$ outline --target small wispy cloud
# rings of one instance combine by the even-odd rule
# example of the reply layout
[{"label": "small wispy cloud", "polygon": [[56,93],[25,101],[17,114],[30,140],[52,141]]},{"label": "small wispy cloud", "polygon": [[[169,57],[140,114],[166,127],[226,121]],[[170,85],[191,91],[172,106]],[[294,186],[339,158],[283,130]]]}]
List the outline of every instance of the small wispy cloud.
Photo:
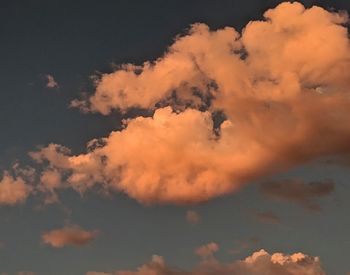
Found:
[{"label": "small wispy cloud", "polygon": [[43,233],[41,237],[42,238],[42,242],[55,248],[62,248],[68,246],[82,246],[86,245],[95,239],[98,233],[97,231],[91,231],[85,230],[80,227],[76,225],[68,226],[58,229],[56,229]]},{"label": "small wispy cloud", "polygon": [[59,86],[58,82],[55,79],[52,75],[48,74],[46,76],[46,87],[50,89],[58,88]]}]

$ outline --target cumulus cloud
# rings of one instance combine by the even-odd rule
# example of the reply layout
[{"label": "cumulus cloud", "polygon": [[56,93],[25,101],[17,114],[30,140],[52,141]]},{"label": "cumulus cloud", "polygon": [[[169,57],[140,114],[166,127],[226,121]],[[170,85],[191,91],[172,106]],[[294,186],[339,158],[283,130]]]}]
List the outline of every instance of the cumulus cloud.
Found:
[{"label": "cumulus cloud", "polygon": [[260,188],[261,192],[265,195],[274,199],[282,201],[287,201],[291,202],[296,203],[310,210],[320,210],[319,206],[314,200],[320,197],[326,196],[334,191],[334,183],[330,181],[311,182],[307,182],[297,179],[292,180],[286,180],[267,182],[263,183]]},{"label": "cumulus cloud", "polygon": [[194,225],[199,223],[201,219],[201,217],[196,211],[192,210],[188,210],[186,213],[186,218],[187,222]]},{"label": "cumulus cloud", "polygon": [[306,255],[302,253],[295,253],[290,255],[279,253],[270,254],[264,250],[256,251],[250,256],[242,260],[233,261],[229,263],[222,263],[216,260],[204,260],[201,262],[190,271],[180,270],[180,269],[168,266],[162,257],[158,256],[153,256],[152,260],[134,271],[118,271],[107,273],[89,272],[85,275],[169,275],[226,275],[230,274],[241,275],[259,275],[263,274],[276,275],[298,275],[302,274],[307,275],[324,275],[326,274],[322,268],[319,258]]},{"label": "cumulus cloud", "polygon": [[86,245],[95,239],[97,235],[98,231],[88,231],[83,229],[78,226],[67,226],[60,229],[56,229],[49,231],[43,233],[41,237],[42,238],[42,242],[55,248],[62,248],[66,246],[82,246]]},{"label": "cumulus cloud", "polygon": [[[157,110],[152,118],[138,117],[127,122],[126,130],[112,132],[109,137],[102,140],[103,145],[97,146],[89,153],[76,156],[69,155],[67,150],[58,145],[51,145],[31,154],[38,161],[46,160],[55,168],[71,172],[68,176],[67,181],[71,187],[81,191],[92,186],[96,182],[107,182],[109,188],[119,191],[120,190],[143,203],[166,202],[179,203],[200,202],[236,189],[240,186],[241,181],[233,182],[230,172],[237,171],[236,177],[244,177],[246,172],[245,168],[249,165],[245,156],[232,156],[229,152],[230,141],[222,137],[219,142],[212,130],[213,126],[210,113],[202,113],[192,109],[188,109],[180,113],[174,113],[169,106]],[[235,166],[230,165],[233,160],[241,162]],[[226,125],[228,131],[231,125]],[[227,131],[223,127],[222,132]]]},{"label": "cumulus cloud", "polygon": [[[324,91],[334,88],[347,88],[349,84],[346,78],[350,73],[341,70],[349,66],[349,47],[346,27],[340,26],[349,20],[344,12],[331,13],[319,7],[305,9],[302,4],[285,2],[273,9],[268,10],[264,15],[266,21],[251,21],[240,34],[230,27],[211,32],[206,24],[194,24],[187,35],[177,38],[164,56],[153,62],[147,62],[141,66],[130,64],[123,65],[119,70],[109,74],[105,74],[97,81],[95,94],[86,103],[90,105],[91,110],[107,114],[113,109],[117,108],[124,110],[133,107],[154,108],[156,103],[170,95],[176,91],[181,99],[193,99],[193,88],[198,88],[202,92],[215,92],[206,86],[214,81],[218,87],[215,96],[219,97],[220,108],[236,109],[231,104],[235,102],[239,107],[240,99],[249,99],[279,101],[287,101],[299,96],[306,89],[313,87],[319,91]],[[246,112],[253,111],[248,109],[243,106]],[[226,103],[222,100],[232,99]],[[247,56],[242,59],[242,54]]]},{"label": "cumulus cloud", "polygon": [[0,205],[13,205],[24,202],[30,194],[32,190],[32,188],[26,183],[22,177],[14,177],[9,174],[10,173],[5,172],[1,180],[0,181]]},{"label": "cumulus cloud", "polygon": [[50,89],[58,88],[59,85],[58,84],[52,75],[48,74],[47,76],[46,74],[46,78],[47,84],[46,82],[46,87]]},{"label": "cumulus cloud", "polygon": [[[285,2],[264,13],[265,20],[249,22],[240,34],[231,27],[211,31],[205,24],[194,24],[186,35],[178,37],[163,56],[152,62],[147,62],[140,66],[131,64],[123,65],[113,73],[103,75],[96,82],[96,90],[88,100],[74,101],[72,105],[107,115],[115,109],[125,112],[131,108],[145,108],[155,110],[152,117],[138,117],[125,120],[123,129],[111,132],[108,137],[91,141],[85,154],[75,155],[61,145],[52,144],[31,154],[38,162],[47,161],[49,171],[60,171],[64,184],[55,185],[54,189],[67,186],[82,192],[98,183],[104,189],[123,192],[142,203],[167,203],[180,204],[201,202],[233,192],[246,183],[324,157],[350,154],[350,126],[348,122],[350,114],[350,53],[348,31],[344,24],[349,20],[345,12],[330,12],[317,6],[307,9],[298,2]],[[222,113],[225,120],[221,123],[215,122],[217,113]]]}]

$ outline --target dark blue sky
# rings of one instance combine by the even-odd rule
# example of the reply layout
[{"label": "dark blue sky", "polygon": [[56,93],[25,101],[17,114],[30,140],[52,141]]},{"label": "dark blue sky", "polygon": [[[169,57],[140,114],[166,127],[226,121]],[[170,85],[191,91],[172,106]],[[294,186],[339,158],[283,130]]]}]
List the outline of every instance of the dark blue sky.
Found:
[{"label": "dark blue sky", "polygon": [[[349,257],[350,237],[348,169],[323,165],[304,166],[277,177],[301,177],[307,180],[331,179],[336,182],[335,191],[328,197],[320,199],[321,212],[311,212],[293,203],[269,201],[259,193],[257,185],[253,184],[236,194],[194,206],[143,206],[121,194],[110,197],[89,192],[82,197],[72,191],[63,191],[62,203],[39,208],[38,202],[32,198],[22,206],[0,206],[0,272],[13,273],[24,270],[33,271],[41,275],[81,275],[90,270],[110,271],[120,269],[134,268],[145,262],[154,254],[162,255],[173,265],[185,268],[191,267],[198,260],[193,253],[194,248],[212,241],[220,244],[221,248],[217,255],[221,260],[240,259],[261,248],[273,252],[280,251],[286,253],[301,251],[307,254],[320,256],[326,271],[332,275],[344,274],[350,270]],[[230,0],[210,1],[198,0],[156,1],[106,0],[102,1],[78,0],[1,0],[0,5],[0,87],[0,169],[5,170],[16,162],[33,165],[27,154],[39,145],[46,145],[52,142],[70,147],[75,154],[84,151],[86,143],[93,138],[107,136],[112,130],[120,127],[122,115],[116,112],[109,116],[97,114],[82,114],[76,109],[68,108],[69,102],[84,92],[91,93],[93,89],[89,76],[97,72],[112,72],[111,64],[130,63],[138,64],[161,56],[177,34],[182,33],[194,22],[204,22],[214,29],[226,26],[232,26],[239,30],[250,20],[261,19],[265,10],[281,2],[270,0]],[[55,249],[42,244],[39,237],[42,232],[65,225],[67,220],[84,228],[100,230],[97,239],[86,246]],[[314,4],[329,8],[350,10],[350,2],[345,0],[313,1],[301,1],[308,7]],[[271,211],[281,218],[281,224],[265,224],[256,220],[255,213]],[[195,209],[202,217],[201,223],[194,226],[187,223],[185,217],[187,209]],[[233,255],[226,252],[253,237],[259,241]],[[49,89],[45,87],[47,74],[53,75],[59,85],[59,89]]]}]

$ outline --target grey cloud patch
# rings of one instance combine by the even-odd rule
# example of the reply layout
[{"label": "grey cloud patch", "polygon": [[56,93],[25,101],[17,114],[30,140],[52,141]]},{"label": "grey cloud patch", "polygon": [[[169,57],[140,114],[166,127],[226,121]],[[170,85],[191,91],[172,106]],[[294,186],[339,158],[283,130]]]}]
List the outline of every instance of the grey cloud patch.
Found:
[{"label": "grey cloud patch", "polygon": [[317,198],[324,197],[329,195],[333,192],[335,188],[335,184],[331,181],[327,180],[325,181],[321,181],[305,182],[300,179],[292,179],[288,180],[272,181],[261,184],[260,189],[261,193],[265,195],[266,197],[281,201],[286,201],[298,204],[305,208],[309,210],[314,210],[319,211],[320,207],[316,201]]}]

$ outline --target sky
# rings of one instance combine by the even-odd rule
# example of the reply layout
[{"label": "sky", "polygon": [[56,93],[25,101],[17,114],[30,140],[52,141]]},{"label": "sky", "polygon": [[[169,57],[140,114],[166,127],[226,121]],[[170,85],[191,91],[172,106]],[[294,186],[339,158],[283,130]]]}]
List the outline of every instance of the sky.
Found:
[{"label": "sky", "polygon": [[0,49],[0,124],[2,128],[0,139],[0,275],[205,275],[209,274],[262,275],[347,275],[350,271],[349,257],[350,241],[349,197],[350,111],[349,93],[350,86],[349,1],[343,0],[286,2],[273,0],[168,1],[56,0],[3,0],[0,4],[0,32],[2,39]]}]

